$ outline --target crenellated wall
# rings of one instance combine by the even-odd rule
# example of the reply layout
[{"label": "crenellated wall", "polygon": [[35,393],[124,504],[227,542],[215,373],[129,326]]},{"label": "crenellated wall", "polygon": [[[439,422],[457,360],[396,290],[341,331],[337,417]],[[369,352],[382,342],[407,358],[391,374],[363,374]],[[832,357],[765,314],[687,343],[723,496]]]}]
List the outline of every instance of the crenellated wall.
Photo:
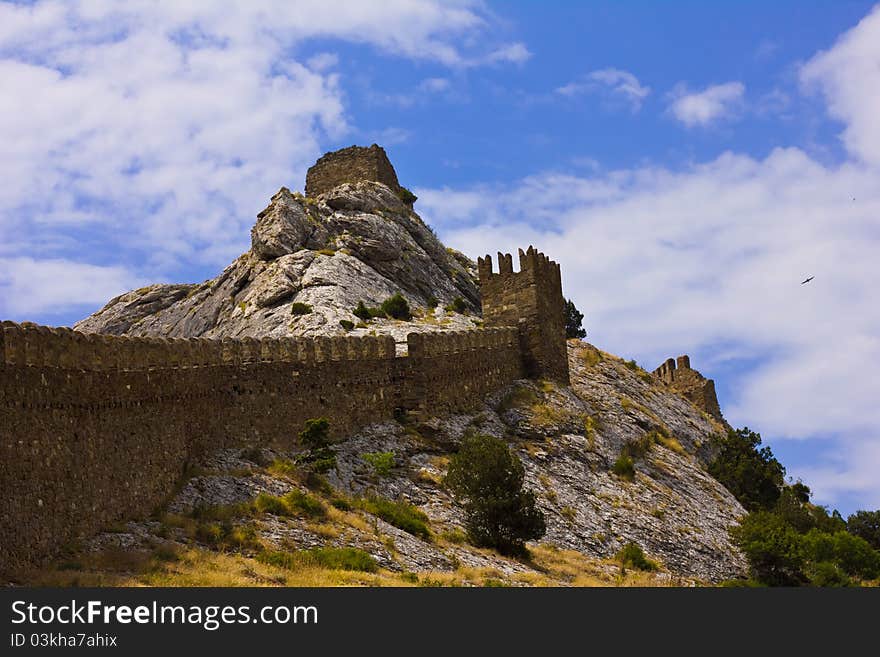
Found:
[{"label": "crenellated wall", "polygon": [[0,573],[10,574],[43,561],[74,539],[85,537],[112,521],[149,514],[168,497],[188,466],[208,450],[243,444],[292,445],[307,418],[328,416],[334,433],[341,436],[363,425],[393,417],[395,410],[438,413],[467,411],[480,404],[483,396],[524,375],[514,327],[409,336],[409,356],[396,357],[391,336],[222,340],[136,338],[86,334],[66,329],[5,322],[0,325],[0,541]]},{"label": "crenellated wall", "polygon": [[511,255],[498,253],[499,272],[493,273],[491,255],[478,259],[478,267],[483,314],[486,327],[518,327],[520,348],[528,376],[552,379],[568,386],[569,378],[565,324],[565,301],[562,294],[560,266],[530,246],[527,251],[519,250],[519,272],[513,272],[513,260]]},{"label": "crenellated wall", "polygon": [[697,407],[721,422],[725,422],[720,409],[713,380],[704,378],[698,371],[691,369],[689,355],[682,355],[676,359],[670,358],[653,371],[654,375],[673,390],[683,395]]}]

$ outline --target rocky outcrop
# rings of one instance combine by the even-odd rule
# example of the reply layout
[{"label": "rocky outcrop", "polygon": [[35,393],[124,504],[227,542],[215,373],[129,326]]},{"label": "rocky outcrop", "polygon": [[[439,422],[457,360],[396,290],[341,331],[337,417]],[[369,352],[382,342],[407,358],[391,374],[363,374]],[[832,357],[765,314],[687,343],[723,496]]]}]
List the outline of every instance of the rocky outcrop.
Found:
[{"label": "rocky outcrop", "polygon": [[[363,181],[340,185],[312,199],[284,188],[274,195],[252,229],[252,248],[233,262],[217,277],[198,285],[154,285],[116,297],[103,308],[74,326],[79,331],[124,335],[178,337],[215,337],[391,334],[403,342],[407,332],[472,328],[479,323],[479,300],[474,263],[460,253],[445,248],[432,231],[392,189],[380,182]],[[387,319],[374,319],[348,333],[339,321],[362,322],[352,313],[360,300],[373,307],[400,291],[414,308],[414,323],[404,323]],[[444,310],[457,296],[465,300],[466,315]],[[311,308],[305,313],[302,304]]]}]

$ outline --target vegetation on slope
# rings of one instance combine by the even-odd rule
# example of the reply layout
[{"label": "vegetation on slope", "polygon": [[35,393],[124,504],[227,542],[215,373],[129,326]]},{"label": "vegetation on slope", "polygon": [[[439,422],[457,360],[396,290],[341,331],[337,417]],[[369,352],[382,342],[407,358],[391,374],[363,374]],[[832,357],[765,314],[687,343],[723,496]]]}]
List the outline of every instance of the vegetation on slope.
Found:
[{"label": "vegetation on slope", "polygon": [[785,470],[767,446],[761,447],[761,436],[747,428],[731,431],[720,441],[720,452],[709,469],[737,498],[750,513],[731,532],[732,538],[748,559],[753,580],[757,583],[773,586],[848,586],[880,579],[880,551],[868,539],[877,537],[872,532],[880,512],[858,512],[845,521],[836,510],[829,514],[828,509],[810,503],[810,489],[801,482],[785,484]]}]

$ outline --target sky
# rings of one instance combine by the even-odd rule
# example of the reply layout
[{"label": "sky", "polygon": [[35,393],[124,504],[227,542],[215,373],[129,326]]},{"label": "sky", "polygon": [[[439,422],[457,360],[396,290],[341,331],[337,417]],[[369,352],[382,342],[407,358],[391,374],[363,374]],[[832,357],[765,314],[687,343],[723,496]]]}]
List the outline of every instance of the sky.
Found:
[{"label": "sky", "polygon": [[198,282],[213,277],[249,246],[249,229],[278,187],[302,190],[306,169],[324,152],[353,144],[385,146],[402,182],[419,196],[415,208],[447,244],[474,256],[534,245],[562,264],[564,293],[584,312],[589,342],[652,369],[670,356],[689,353],[694,367],[715,380],[723,412],[732,425],[759,431],[792,476],[812,486],[815,502],[849,513],[859,508],[880,509],[880,247],[880,5],[854,0],[548,2],[256,0],[247,2],[41,1],[0,4],[0,318],[68,326],[121,292],[153,282]]}]

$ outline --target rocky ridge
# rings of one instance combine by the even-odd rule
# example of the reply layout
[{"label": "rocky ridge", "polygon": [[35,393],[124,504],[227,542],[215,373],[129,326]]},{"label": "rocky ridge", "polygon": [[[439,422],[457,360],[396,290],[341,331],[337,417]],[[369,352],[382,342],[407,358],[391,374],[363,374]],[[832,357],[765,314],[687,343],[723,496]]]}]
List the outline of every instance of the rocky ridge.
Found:
[{"label": "rocky ridge", "polygon": [[[280,337],[285,336],[391,334],[400,343],[410,331],[463,330],[479,324],[479,301],[475,263],[461,253],[445,247],[409,205],[385,184],[369,181],[359,181],[338,186],[312,199],[283,187],[260,214],[251,232],[252,246],[215,278],[201,284],[153,285],[115,297],[104,308],[74,325],[75,330],[118,335],[180,337]],[[412,323],[383,318],[364,323],[352,313],[360,300],[373,307],[399,291],[409,300],[414,316]],[[456,298],[463,299],[466,314],[443,310]],[[312,310],[303,314],[292,313],[295,304],[307,304]],[[357,326],[348,333],[339,321],[350,321]]]}]

